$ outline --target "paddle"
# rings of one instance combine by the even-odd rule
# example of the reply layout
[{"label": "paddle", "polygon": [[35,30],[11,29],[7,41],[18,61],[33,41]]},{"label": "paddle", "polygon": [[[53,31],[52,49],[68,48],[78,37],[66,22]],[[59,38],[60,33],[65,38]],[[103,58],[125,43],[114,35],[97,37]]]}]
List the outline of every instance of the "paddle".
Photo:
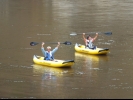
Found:
[{"label": "paddle", "polygon": [[[112,35],[112,32],[97,32],[101,34],[102,33],[106,35]],[[76,35],[80,35],[84,33],[78,33],[74,32],[73,32],[69,35],[75,36]],[[85,33],[86,34],[96,34],[96,32],[88,32],[90,33]]]},{"label": "paddle", "polygon": [[[72,43],[67,41],[65,42],[60,42],[60,44],[71,45]],[[31,47],[32,46],[34,46],[40,43],[37,42],[30,42]],[[57,44],[56,42],[44,42],[46,43]]]}]

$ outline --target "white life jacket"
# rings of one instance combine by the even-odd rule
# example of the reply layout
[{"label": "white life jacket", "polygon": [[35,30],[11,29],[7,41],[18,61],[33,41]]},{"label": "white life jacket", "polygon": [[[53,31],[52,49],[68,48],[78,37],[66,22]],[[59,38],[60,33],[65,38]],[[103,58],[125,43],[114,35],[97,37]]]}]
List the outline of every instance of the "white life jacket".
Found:
[{"label": "white life jacket", "polygon": [[89,48],[94,48],[93,42],[92,44],[93,39],[90,40],[86,40],[86,46]]}]

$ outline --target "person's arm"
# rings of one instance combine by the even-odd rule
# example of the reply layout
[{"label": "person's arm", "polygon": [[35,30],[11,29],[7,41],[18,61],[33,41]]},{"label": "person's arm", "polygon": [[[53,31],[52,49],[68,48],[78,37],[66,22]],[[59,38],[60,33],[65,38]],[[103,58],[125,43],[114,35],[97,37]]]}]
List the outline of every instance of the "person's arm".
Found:
[{"label": "person's arm", "polygon": [[52,50],[52,54],[54,54],[58,49],[60,45],[60,42],[58,42],[58,45]]},{"label": "person's arm", "polygon": [[60,46],[60,42],[58,42],[58,45],[56,47],[58,48]]},{"label": "person's arm", "polygon": [[42,42],[41,50],[44,56],[45,56],[45,52],[46,52],[44,49],[44,44],[46,43]]},{"label": "person's arm", "polygon": [[46,43],[42,42],[41,48],[44,48],[44,44]]},{"label": "person's arm", "polygon": [[94,36],[93,41],[95,41],[97,39],[98,35],[98,33],[96,33],[95,38]]},{"label": "person's arm", "polygon": [[86,41],[85,34],[86,33],[83,33],[83,37],[84,41]]},{"label": "person's arm", "polygon": [[86,42],[85,33],[83,33],[83,38],[86,46]]}]

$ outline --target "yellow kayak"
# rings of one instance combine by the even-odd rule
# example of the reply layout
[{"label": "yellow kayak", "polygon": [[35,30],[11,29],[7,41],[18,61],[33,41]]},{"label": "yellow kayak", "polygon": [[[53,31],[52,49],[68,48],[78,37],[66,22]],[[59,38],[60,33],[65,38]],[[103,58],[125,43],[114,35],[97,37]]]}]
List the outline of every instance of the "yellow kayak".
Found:
[{"label": "yellow kayak", "polygon": [[92,54],[96,55],[105,54],[109,53],[109,49],[107,48],[97,48],[93,50],[94,49],[85,48],[85,45],[77,44],[76,42],[75,47],[75,51],[88,54]]},{"label": "yellow kayak", "polygon": [[35,55],[33,57],[33,62],[36,64],[47,66],[54,67],[70,67],[74,64],[74,60],[63,60],[55,59],[52,61],[50,61],[44,60],[44,57]]}]

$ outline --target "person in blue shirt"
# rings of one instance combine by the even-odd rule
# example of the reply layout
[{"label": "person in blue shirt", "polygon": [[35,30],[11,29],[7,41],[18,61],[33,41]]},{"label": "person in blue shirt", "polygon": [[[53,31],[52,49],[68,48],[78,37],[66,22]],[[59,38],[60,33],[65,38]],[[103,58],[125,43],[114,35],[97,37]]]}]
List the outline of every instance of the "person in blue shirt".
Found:
[{"label": "person in blue shirt", "polygon": [[52,50],[51,51],[51,47],[49,46],[48,46],[46,51],[44,48],[44,44],[46,43],[42,42],[41,50],[44,56],[44,60],[54,60],[54,54],[58,49],[60,45],[60,42],[58,42],[58,45]]}]

